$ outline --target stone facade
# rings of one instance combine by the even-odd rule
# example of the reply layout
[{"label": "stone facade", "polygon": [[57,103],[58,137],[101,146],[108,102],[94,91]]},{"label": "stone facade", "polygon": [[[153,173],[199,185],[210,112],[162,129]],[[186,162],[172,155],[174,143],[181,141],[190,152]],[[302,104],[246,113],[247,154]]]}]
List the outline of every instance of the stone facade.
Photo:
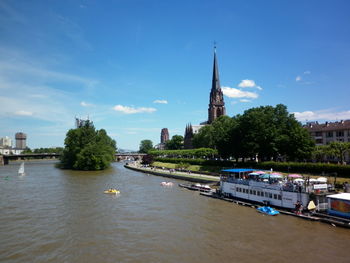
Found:
[{"label": "stone facade", "polygon": [[161,131],[160,143],[163,144],[167,143],[165,142],[169,140],[169,133],[167,128],[163,128]]}]

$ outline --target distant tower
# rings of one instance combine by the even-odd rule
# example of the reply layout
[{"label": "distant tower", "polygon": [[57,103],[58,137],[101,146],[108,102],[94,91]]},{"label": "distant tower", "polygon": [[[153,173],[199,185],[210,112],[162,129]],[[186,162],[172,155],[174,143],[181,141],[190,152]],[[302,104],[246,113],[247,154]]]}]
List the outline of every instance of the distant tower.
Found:
[{"label": "distant tower", "polygon": [[19,132],[15,134],[16,146],[16,148],[21,149],[25,149],[26,147],[26,139],[27,137],[25,133]]},{"label": "distant tower", "polygon": [[187,149],[193,149],[193,146],[192,141],[194,133],[193,134],[193,129],[191,124],[190,124],[186,126],[184,138],[184,148]]},{"label": "distant tower", "polygon": [[94,123],[88,119],[90,118],[88,118],[85,120],[77,118],[75,118],[75,120],[76,128],[80,128],[87,125],[91,125]]},{"label": "distant tower", "polygon": [[160,143],[163,144],[167,143],[165,142],[169,140],[169,133],[167,128],[163,128],[161,131]]},{"label": "distant tower", "polygon": [[226,115],[225,105],[223,95],[220,85],[218,67],[216,55],[216,47],[214,47],[214,62],[213,69],[212,86],[210,94],[210,101],[208,111],[208,124],[210,124],[217,118],[223,115]]}]

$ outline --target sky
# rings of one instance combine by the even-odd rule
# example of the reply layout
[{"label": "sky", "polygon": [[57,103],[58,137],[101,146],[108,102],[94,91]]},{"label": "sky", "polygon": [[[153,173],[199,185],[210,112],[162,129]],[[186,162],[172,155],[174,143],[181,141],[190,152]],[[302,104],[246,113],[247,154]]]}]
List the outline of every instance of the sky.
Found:
[{"label": "sky", "polygon": [[110,137],[116,140],[118,149],[138,150],[141,140],[150,139],[154,145],[159,144],[161,128],[168,128],[170,136],[184,134],[186,124],[196,125],[208,119],[209,94],[211,87],[215,41],[221,87],[223,91],[227,115],[234,116],[254,107],[283,104],[303,123],[307,121],[338,121],[350,118],[349,88],[350,76],[350,1],[300,0],[230,0],[226,1],[198,0],[116,0],[112,1],[82,0],[52,1],[0,0],[0,137],[10,136],[14,141],[15,132],[27,133],[27,145],[31,148],[64,146],[64,141],[67,131],[75,127],[75,117],[92,120],[97,129],[105,129]]}]

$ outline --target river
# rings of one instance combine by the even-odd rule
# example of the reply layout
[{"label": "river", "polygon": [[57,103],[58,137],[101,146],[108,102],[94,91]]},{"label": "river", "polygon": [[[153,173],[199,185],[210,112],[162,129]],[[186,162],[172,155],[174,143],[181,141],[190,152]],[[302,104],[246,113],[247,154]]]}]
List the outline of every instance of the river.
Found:
[{"label": "river", "polygon": [[[109,170],[97,172],[84,172],[56,169],[53,161],[32,161],[25,164],[26,175],[21,177],[17,173],[20,163],[12,161],[9,165],[0,167],[0,262],[70,262],[78,263],[101,262],[234,262],[349,262],[350,230],[331,226],[327,224],[302,220],[294,217],[282,215],[271,217],[257,213],[255,209],[201,196],[194,192],[178,187],[179,180],[170,180],[176,184],[170,188],[161,187],[159,183],[170,179],[141,173],[125,169],[121,163],[113,163]],[[103,190],[114,187],[121,191],[120,195],[114,196],[104,194]]]}]

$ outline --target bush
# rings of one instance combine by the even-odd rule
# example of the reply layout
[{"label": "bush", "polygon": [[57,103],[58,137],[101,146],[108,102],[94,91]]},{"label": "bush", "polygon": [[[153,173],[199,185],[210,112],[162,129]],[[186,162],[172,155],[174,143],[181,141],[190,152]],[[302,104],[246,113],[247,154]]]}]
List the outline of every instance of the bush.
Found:
[{"label": "bush", "polygon": [[286,162],[242,162],[227,161],[215,160],[195,159],[177,158],[170,158],[156,157],[155,160],[160,162],[175,163],[187,163],[193,165],[210,166],[231,167],[248,168],[252,168],[266,170],[270,170],[271,168],[276,171],[295,173],[302,173],[321,174],[334,176],[336,172],[338,177],[350,178],[350,166],[348,165],[329,164],[321,163],[308,163]]}]

